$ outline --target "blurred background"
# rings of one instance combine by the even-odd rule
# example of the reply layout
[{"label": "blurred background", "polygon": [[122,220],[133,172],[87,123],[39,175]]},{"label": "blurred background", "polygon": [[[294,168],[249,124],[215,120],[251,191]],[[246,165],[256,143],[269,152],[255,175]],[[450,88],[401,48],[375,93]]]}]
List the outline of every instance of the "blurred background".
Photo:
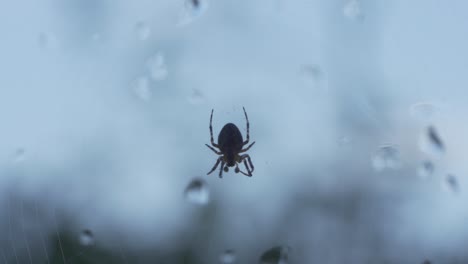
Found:
[{"label": "blurred background", "polygon": [[[468,263],[468,231],[467,180],[468,166],[465,159],[468,105],[468,21],[466,1],[302,0],[134,0],[19,0],[0,3],[0,15],[0,263],[302,263],[358,264],[369,263]],[[234,122],[245,136],[246,127],[242,106],[246,108],[250,122],[250,138],[257,143],[248,151],[256,168],[251,178],[230,171],[218,179],[217,171],[207,176],[218,156],[203,145],[209,142],[209,116],[212,108],[215,138],[225,123]]]}]

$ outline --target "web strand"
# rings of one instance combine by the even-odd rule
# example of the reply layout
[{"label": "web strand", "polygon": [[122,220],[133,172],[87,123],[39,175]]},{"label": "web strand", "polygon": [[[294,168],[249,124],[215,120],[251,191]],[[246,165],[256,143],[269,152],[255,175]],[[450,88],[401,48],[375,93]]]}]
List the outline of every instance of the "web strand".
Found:
[{"label": "web strand", "polygon": [[[48,254],[45,241],[44,238],[44,236],[40,228],[38,228],[38,230],[42,245],[47,262],[47,264],[50,264],[50,260]],[[39,219],[39,210],[37,204],[37,200],[35,203],[36,217],[36,219]]]},{"label": "web strand", "polygon": [[61,252],[63,263],[66,264],[66,261],[62,245],[60,236],[57,223],[56,218],[56,213],[54,208],[53,213],[53,217],[55,224],[56,232],[59,244],[59,247]]},{"label": "web strand", "polygon": [[20,218],[21,227],[24,239],[25,244],[30,262],[30,264],[33,264],[32,259],[32,258],[28,241],[27,236],[24,225],[24,205],[23,200],[21,200],[20,209],[20,214],[21,220]]}]

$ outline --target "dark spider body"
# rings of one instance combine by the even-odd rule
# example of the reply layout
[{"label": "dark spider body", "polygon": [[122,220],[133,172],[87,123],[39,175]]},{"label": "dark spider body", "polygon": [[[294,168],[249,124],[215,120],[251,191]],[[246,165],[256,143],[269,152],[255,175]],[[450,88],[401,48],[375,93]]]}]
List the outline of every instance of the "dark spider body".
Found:
[{"label": "dark spider body", "polygon": [[[244,108],[244,112],[247,123],[247,130],[246,141],[244,141],[241,133],[237,126],[231,123],[228,123],[223,127],[218,136],[218,144],[214,143],[212,128],[212,123],[213,109],[210,118],[210,128],[211,142],[212,146],[205,145],[220,156],[211,171],[206,174],[211,174],[218,166],[221,162],[221,169],[220,167],[219,177],[222,178],[222,172],[228,172],[228,167],[235,167],[235,171],[236,173],[240,172],[245,175],[251,177],[254,167],[248,154],[240,155],[239,154],[247,151],[252,146],[256,143],[254,142],[244,149],[242,148],[249,143],[249,123],[247,115]],[[238,164],[243,162],[247,170],[247,174],[239,169]],[[219,151],[215,149],[217,147]]]},{"label": "dark spider body", "polygon": [[219,148],[225,157],[227,166],[231,167],[235,166],[235,154],[240,152],[243,147],[243,138],[241,133],[237,126],[231,123],[227,123],[222,129],[219,134],[218,138],[218,142]]}]

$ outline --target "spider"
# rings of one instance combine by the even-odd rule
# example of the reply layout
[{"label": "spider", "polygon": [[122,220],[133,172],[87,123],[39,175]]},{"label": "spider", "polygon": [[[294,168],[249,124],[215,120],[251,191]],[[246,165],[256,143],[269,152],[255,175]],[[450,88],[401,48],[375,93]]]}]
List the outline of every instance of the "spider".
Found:
[{"label": "spider", "polygon": [[[209,126],[211,138],[211,145],[204,144],[214,152],[220,156],[211,170],[206,174],[208,175],[212,173],[218,166],[221,163],[219,174],[219,178],[222,178],[223,171],[228,172],[228,167],[235,167],[235,173],[241,173],[251,178],[254,168],[250,156],[247,154],[240,155],[238,154],[243,153],[250,149],[256,142],[252,143],[245,148],[242,148],[249,143],[249,121],[244,106],[243,108],[247,124],[247,128],[246,141],[243,141],[242,135],[237,126],[232,123],[227,123],[222,129],[218,136],[218,144],[214,143],[212,126],[213,108],[210,117],[210,126]],[[239,169],[238,164],[243,162],[247,170],[247,174]]]}]

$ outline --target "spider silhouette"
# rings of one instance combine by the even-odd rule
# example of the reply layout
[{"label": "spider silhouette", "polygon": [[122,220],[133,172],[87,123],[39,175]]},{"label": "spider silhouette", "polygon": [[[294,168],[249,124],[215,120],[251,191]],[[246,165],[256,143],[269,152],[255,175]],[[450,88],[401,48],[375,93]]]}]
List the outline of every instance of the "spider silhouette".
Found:
[{"label": "spider silhouette", "polygon": [[[221,163],[219,174],[219,178],[222,178],[222,173],[229,171],[228,167],[234,167],[235,174],[240,172],[245,175],[251,177],[254,169],[250,156],[247,154],[240,155],[238,154],[243,153],[250,149],[255,143],[255,141],[245,148],[242,148],[249,143],[249,122],[247,114],[244,107],[243,108],[247,124],[247,128],[246,141],[243,141],[242,135],[237,126],[232,123],[228,123],[223,127],[218,136],[218,143],[216,144],[213,138],[212,119],[214,110],[212,110],[210,118],[210,127],[209,125],[212,146],[205,144],[205,145],[218,155],[220,155],[212,169],[206,174],[208,175],[212,173],[218,166]],[[240,170],[238,164],[243,162],[247,171],[247,173]]]}]

